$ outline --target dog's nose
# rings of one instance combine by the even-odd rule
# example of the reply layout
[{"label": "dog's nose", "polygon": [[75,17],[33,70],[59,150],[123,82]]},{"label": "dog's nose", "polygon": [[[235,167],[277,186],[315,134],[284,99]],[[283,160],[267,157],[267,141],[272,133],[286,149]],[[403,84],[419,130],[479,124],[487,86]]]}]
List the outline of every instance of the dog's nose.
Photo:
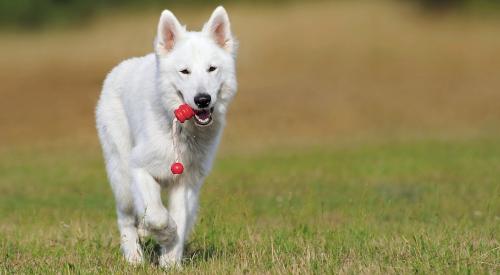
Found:
[{"label": "dog's nose", "polygon": [[199,93],[201,94],[198,94],[194,97],[194,101],[196,105],[200,108],[204,108],[208,107],[211,101],[211,97],[209,94],[203,93]]}]

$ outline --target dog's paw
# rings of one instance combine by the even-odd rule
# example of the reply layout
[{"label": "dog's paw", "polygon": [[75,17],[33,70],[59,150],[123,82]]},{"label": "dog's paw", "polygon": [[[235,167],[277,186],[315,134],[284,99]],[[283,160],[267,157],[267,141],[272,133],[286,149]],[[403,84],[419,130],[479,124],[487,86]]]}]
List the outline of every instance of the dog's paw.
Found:
[{"label": "dog's paw", "polygon": [[154,209],[150,209],[146,210],[145,217],[144,215],[143,221],[145,228],[150,231],[161,231],[167,229],[167,227],[171,226],[171,219],[169,214],[167,210],[163,208],[158,208]]},{"label": "dog's paw", "polygon": [[182,270],[182,267],[180,259],[171,253],[162,253],[159,258],[159,265],[162,269],[171,270],[178,270],[178,271]]},{"label": "dog's paw", "polygon": [[121,249],[126,261],[134,265],[140,265],[143,261],[143,256],[142,249],[138,241],[137,234],[129,233],[131,234],[122,234],[121,239]]},{"label": "dog's paw", "polygon": [[143,262],[143,257],[142,252],[139,247],[139,249],[131,249],[127,251],[124,250],[126,249],[123,249],[123,253],[126,261],[129,263],[134,266],[138,266],[142,264]]},{"label": "dog's paw", "polygon": [[163,228],[162,230],[158,230],[152,231],[156,237],[158,242],[163,246],[169,246],[176,242],[178,236],[177,235],[177,226],[174,220],[169,216],[168,217],[168,223],[167,227]]}]

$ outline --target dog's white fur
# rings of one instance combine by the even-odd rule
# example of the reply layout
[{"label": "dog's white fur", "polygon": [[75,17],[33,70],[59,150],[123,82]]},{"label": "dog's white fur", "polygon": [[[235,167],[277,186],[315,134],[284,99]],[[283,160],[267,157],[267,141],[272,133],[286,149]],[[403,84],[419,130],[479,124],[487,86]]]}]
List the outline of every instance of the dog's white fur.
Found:
[{"label": "dog's white fur", "polygon": [[[105,159],[107,173],[116,201],[118,224],[121,236],[121,247],[126,260],[135,265],[144,261],[139,239],[150,234],[159,242],[161,249],[159,264],[163,267],[179,265],[182,258],[184,243],[194,223],[197,210],[200,187],[211,168],[224,124],[228,104],[236,92],[235,61],[236,43],[231,33],[228,15],[223,7],[217,7],[201,32],[188,32],[169,10],[162,11],[157,30],[157,37],[154,43],[154,53],[142,57],[126,60],[112,70],[106,78],[96,110],[96,124]],[[175,160],[172,135],[173,110],[184,102],[196,109],[194,98],[197,93],[208,93],[212,99],[210,105],[213,109],[213,122],[208,126],[198,126],[191,120],[184,123],[178,135],[178,150],[185,169],[183,174],[174,176],[170,171],[170,166]],[[168,190],[169,210],[163,205],[160,192],[163,188]],[[208,70],[209,66],[217,67],[213,72]],[[190,74],[181,73],[185,69],[189,70]]]}]

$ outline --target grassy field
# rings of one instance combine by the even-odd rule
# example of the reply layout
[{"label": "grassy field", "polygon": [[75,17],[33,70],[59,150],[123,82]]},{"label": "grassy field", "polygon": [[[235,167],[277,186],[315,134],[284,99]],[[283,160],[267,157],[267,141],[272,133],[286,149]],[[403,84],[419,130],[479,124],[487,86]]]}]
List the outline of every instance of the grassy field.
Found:
[{"label": "grassy field", "polygon": [[[408,6],[382,1],[340,1],[331,3],[271,5],[227,5],[235,32],[241,43],[238,66],[239,92],[229,113],[228,124],[214,170],[203,188],[199,221],[190,240],[184,261],[184,273],[319,273],[500,273],[500,80],[498,76],[500,60],[500,21],[493,18],[449,14],[443,17],[426,16]],[[112,195],[107,183],[93,120],[93,109],[105,74],[121,59],[150,52],[159,11],[109,14],[78,28],[19,33],[0,32],[0,221],[0,274],[39,273],[162,273],[153,265],[147,264],[137,268],[128,267],[121,257]],[[177,7],[173,10],[188,27],[200,26],[210,13],[206,8],[195,10]],[[154,243],[147,243],[148,255],[154,255]]]},{"label": "grassy field", "polygon": [[[271,153],[251,155],[227,155],[221,157],[203,190],[200,219],[188,247],[184,272],[225,273],[383,273],[387,272],[402,273],[469,273],[498,272],[500,265],[499,233],[500,213],[500,144],[493,139],[456,142],[426,141],[398,144],[380,144],[323,148],[318,147],[302,151],[275,151]],[[72,150],[58,148],[46,152],[37,150],[6,152],[1,157],[0,205],[0,273],[56,273],[62,271],[87,273],[134,272],[161,272],[149,264],[136,269],[127,266],[121,258],[111,192],[107,186],[99,151]]]}]

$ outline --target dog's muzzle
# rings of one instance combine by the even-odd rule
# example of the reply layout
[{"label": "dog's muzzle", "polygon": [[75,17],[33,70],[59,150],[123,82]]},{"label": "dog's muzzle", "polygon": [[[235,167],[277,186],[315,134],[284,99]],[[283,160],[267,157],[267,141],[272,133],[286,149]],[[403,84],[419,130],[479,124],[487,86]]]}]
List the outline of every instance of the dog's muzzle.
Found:
[{"label": "dog's muzzle", "polygon": [[194,110],[195,114],[194,117],[194,121],[196,125],[201,126],[206,126],[210,125],[213,121],[212,114],[214,110],[214,107],[213,107],[209,109]]}]

